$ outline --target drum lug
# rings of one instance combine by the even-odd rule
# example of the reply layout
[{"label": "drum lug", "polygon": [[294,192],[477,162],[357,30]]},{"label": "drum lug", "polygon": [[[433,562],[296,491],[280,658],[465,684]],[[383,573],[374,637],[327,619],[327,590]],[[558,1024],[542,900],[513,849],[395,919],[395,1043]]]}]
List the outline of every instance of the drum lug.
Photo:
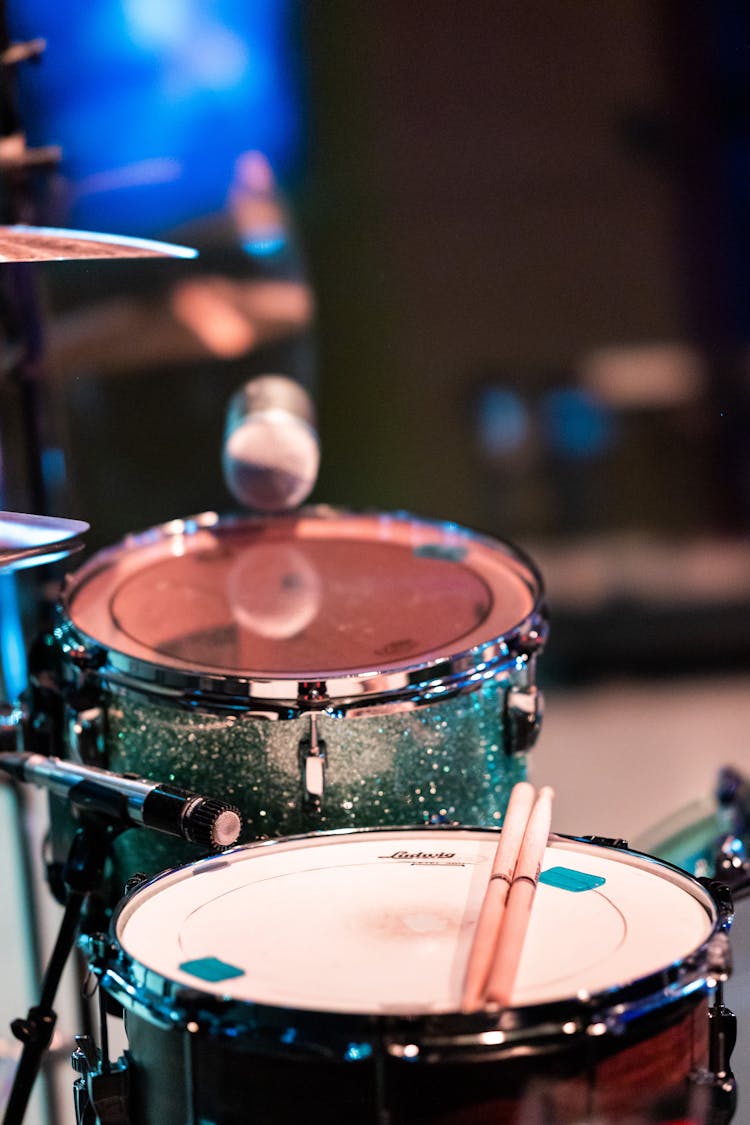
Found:
[{"label": "drum lug", "polygon": [[68,720],[68,735],[72,758],[84,764],[101,765],[105,757],[104,726],[104,713],[99,705],[79,709],[72,708]]},{"label": "drum lug", "polygon": [[77,942],[89,964],[89,968],[99,977],[108,956],[116,955],[117,950],[108,937],[106,933],[100,931],[82,932]]},{"label": "drum lug", "polygon": [[734,919],[734,909],[733,892],[737,889],[729,886],[727,880],[708,879],[704,877],[697,881],[707,889],[715,903],[717,910],[721,934],[726,942],[726,933],[732,926]]},{"label": "drum lug", "polygon": [[137,872],[127,878],[125,884],[123,893],[125,897],[129,896],[145,883],[149,881],[150,876],[142,872]]},{"label": "drum lug", "polygon": [[297,697],[299,705],[314,707],[326,699],[327,695],[327,686],[325,681],[299,681],[298,686]]},{"label": "drum lug", "polygon": [[516,656],[524,658],[531,658],[544,649],[548,638],[549,630],[546,607],[542,604],[539,608],[539,614],[526,631],[521,632],[508,639],[509,651]]},{"label": "drum lug", "polygon": [[509,756],[523,753],[532,748],[538,736],[543,714],[544,700],[542,691],[533,684],[511,686],[506,693],[504,711],[504,727],[507,732],[506,752]]},{"label": "drum lug", "polygon": [[308,736],[300,740],[299,751],[303,805],[307,812],[321,813],[325,787],[326,742],[318,737],[317,724],[317,715],[310,714],[310,731]]}]

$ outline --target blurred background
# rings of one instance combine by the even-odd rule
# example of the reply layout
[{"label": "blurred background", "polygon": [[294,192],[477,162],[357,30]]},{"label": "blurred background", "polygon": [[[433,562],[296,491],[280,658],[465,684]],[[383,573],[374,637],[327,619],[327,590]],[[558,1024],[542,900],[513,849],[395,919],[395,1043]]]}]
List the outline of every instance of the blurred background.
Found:
[{"label": "blurred background", "polygon": [[[351,4],[174,0],[155,7],[135,0],[60,7],[37,0],[10,8],[13,33],[49,40],[43,61],[20,71],[20,101],[30,143],[61,143],[64,160],[37,188],[37,222],[185,241],[201,249],[199,262],[73,263],[35,267],[46,300],[46,473],[51,508],[90,521],[93,547],[177,515],[231,507],[217,457],[228,396],[246,377],[275,369],[315,390],[324,460],[314,499],[357,508],[400,509],[454,521],[522,543],[543,561],[557,621],[552,661],[562,674],[745,661],[750,573],[743,544],[750,517],[750,481],[746,191],[750,177],[748,18],[741,5],[694,4],[678,14],[660,3],[479,5],[470,17],[457,5],[379,4],[376,14]],[[2,387],[7,505],[23,508],[23,473],[13,471],[13,389]],[[226,339],[207,338],[217,310],[236,312],[239,288],[246,292],[242,323],[229,322]]]},{"label": "blurred background", "polygon": [[[35,187],[36,222],[177,240],[200,248],[198,262],[88,262],[34,267],[44,304],[46,343],[42,402],[49,512],[90,521],[92,549],[174,516],[234,507],[222,480],[219,456],[227,399],[248,377],[271,370],[290,375],[312,390],[318,407],[323,464],[313,500],[356,508],[404,509],[516,541],[538,560],[547,583],[552,635],[539,672],[549,700],[543,733],[532,758],[532,775],[557,786],[556,828],[653,841],[714,816],[717,770],[728,763],[750,771],[750,211],[750,14],[745,4],[619,0],[614,3],[351,3],[281,0],[78,0],[66,5],[27,0],[8,8],[13,38],[46,37],[45,58],[19,73],[20,104],[30,143],[63,145],[63,163]],[[32,510],[20,445],[18,387],[0,377],[3,508]],[[12,601],[4,579],[6,666],[23,683],[22,657],[8,657]],[[750,978],[737,973],[734,1004],[741,1008]]]}]

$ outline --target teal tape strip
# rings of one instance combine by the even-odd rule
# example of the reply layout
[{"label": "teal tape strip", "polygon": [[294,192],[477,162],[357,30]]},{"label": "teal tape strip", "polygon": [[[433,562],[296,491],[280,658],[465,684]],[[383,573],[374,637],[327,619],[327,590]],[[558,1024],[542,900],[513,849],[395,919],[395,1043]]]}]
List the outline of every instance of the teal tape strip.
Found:
[{"label": "teal tape strip", "polygon": [[467,554],[467,548],[456,546],[451,547],[438,544],[425,544],[415,548],[413,553],[418,557],[443,561],[447,561],[460,562],[464,560]]},{"label": "teal tape strip", "polygon": [[605,878],[562,866],[558,866],[543,871],[539,877],[539,882],[551,886],[576,893],[597,888],[605,884]]},{"label": "teal tape strip", "polygon": [[182,962],[179,967],[181,970],[206,981],[213,982],[235,978],[244,975],[244,970],[212,956]]}]

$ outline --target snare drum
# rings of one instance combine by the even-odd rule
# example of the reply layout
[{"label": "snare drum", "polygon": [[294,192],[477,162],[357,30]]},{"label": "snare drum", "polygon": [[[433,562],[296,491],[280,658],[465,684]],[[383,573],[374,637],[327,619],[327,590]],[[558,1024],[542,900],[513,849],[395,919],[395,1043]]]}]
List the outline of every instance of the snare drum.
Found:
[{"label": "snare drum", "polygon": [[549,841],[511,1007],[468,1015],[459,1013],[465,965],[497,842],[496,831],[447,827],[336,832],[253,844],[156,877],[126,898],[114,917],[111,936],[84,939],[90,961],[104,988],[124,1005],[131,1061],[132,1120],[139,1125],[184,1125],[185,1121],[232,1125],[241,1120],[272,1125],[298,1123],[488,1123],[609,1121],[657,1104],[686,1107],[693,1080],[705,1079],[709,1056],[709,996],[716,979],[726,976],[728,957],[726,932],[732,915],[698,882],[669,865],[618,847],[557,837]]},{"label": "snare drum", "polygon": [[[500,823],[512,785],[525,775],[525,753],[534,740],[541,714],[533,667],[546,633],[541,581],[531,563],[510,547],[449,524],[425,522],[402,515],[355,515],[315,508],[283,517],[223,519],[209,515],[151,530],[95,556],[71,578],[64,591],[61,623],[46,648],[57,655],[66,714],[57,755],[177,785],[236,803],[244,816],[247,839],[342,827],[454,821],[485,826]],[[117,841],[125,871],[154,872],[195,857],[186,846],[132,830]]]}]

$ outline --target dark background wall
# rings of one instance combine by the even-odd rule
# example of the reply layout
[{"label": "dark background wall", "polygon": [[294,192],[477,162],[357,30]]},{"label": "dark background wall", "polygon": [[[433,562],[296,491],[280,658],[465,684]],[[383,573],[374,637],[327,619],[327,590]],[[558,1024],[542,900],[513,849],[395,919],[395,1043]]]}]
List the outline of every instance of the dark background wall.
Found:
[{"label": "dark background wall", "polygon": [[[722,14],[704,7],[701,19],[646,2],[612,4],[436,5],[384,3],[373,13],[356,6],[315,7],[309,20],[315,141],[311,155],[311,195],[303,204],[320,307],[321,396],[327,445],[321,485],[326,495],[348,502],[406,506],[524,534],[565,532],[553,509],[565,506],[556,486],[555,449],[543,439],[494,477],[476,449],[476,391],[489,382],[516,392],[542,426],[545,389],[576,387],[588,353],[603,346],[683,341],[695,344],[710,369],[713,349],[730,335],[726,321],[712,324],[713,340],[708,341],[706,295],[737,284],[730,208],[720,150],[730,142],[707,71],[716,68]],[[702,397],[689,412],[625,418],[605,457],[592,457],[589,473],[607,476],[610,488],[592,501],[582,529],[625,525],[690,529],[738,519],[738,504],[728,500],[716,449],[724,438],[716,399],[724,390],[708,369]],[[737,56],[744,56],[741,29],[735,27]]]},{"label": "dark background wall", "polygon": [[[628,119],[660,110],[668,95],[653,5],[627,2],[614,5],[407,5],[385,2],[371,15],[354,4],[310,23],[318,144],[311,158],[316,207],[309,229],[321,310],[322,396],[328,428],[324,491],[357,501],[409,505],[473,521],[502,523],[502,509],[482,488],[470,425],[472,385],[490,374],[528,395],[568,373],[586,350],[604,342],[670,338],[682,330],[672,184],[662,165],[644,158],[628,141]],[[523,522],[532,526],[539,515],[529,511]]]}]

